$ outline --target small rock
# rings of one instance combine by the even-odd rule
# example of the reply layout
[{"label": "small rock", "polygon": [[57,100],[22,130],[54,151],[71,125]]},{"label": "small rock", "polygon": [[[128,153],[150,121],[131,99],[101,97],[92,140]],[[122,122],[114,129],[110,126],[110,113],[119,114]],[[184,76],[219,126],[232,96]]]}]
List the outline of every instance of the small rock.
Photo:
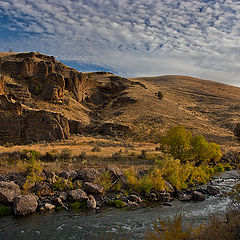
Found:
[{"label": "small rock", "polygon": [[65,171],[62,171],[59,176],[65,179],[72,179],[72,180],[76,179],[77,175],[77,172],[74,170],[69,170]]},{"label": "small rock", "polygon": [[172,200],[171,197],[170,193],[166,192],[164,193],[160,193],[159,195],[159,199],[163,202],[170,202]]},{"label": "small rock", "polygon": [[138,207],[140,205],[138,203],[130,201],[129,200],[127,204],[129,208],[130,207]]},{"label": "small rock", "polygon": [[10,204],[14,201],[12,200],[19,195],[20,195],[21,190],[20,190],[19,186],[12,181],[11,182],[7,182],[1,181],[0,184],[0,203],[6,204]]},{"label": "small rock", "polygon": [[15,198],[14,197],[13,206],[15,215],[26,215],[32,213],[36,211],[38,205],[36,196],[32,194],[28,194],[30,195],[21,195]]},{"label": "small rock", "polygon": [[206,190],[208,194],[212,195],[216,195],[220,193],[220,189],[217,187],[212,185],[208,185]]},{"label": "small rock", "polygon": [[138,202],[138,203],[142,202],[141,198],[136,195],[133,194],[129,196],[129,200],[133,202]]},{"label": "small rock", "polygon": [[61,192],[59,196],[60,199],[64,201],[66,201],[68,196],[69,195],[65,192]]},{"label": "small rock", "polygon": [[114,177],[112,178],[118,179],[118,178],[123,176],[124,175],[122,170],[115,166],[107,166],[106,169],[106,171],[110,171],[108,172]]},{"label": "small rock", "polygon": [[195,201],[204,201],[205,199],[205,195],[202,193],[197,191],[193,191],[192,196],[192,200]]},{"label": "small rock", "polygon": [[49,171],[45,169],[43,171],[46,177],[49,182],[49,183],[53,184],[52,183],[56,182],[57,178],[57,175],[53,172]]},{"label": "small rock", "polygon": [[165,183],[167,190],[167,192],[171,193],[175,192],[175,190],[173,186],[167,181],[165,179]]},{"label": "small rock", "polygon": [[85,184],[85,188],[88,193],[99,195],[103,194],[104,190],[105,189],[101,186],[97,184],[89,183],[91,182],[86,182]]},{"label": "small rock", "polygon": [[153,201],[157,201],[157,195],[156,194],[152,192],[153,193],[151,193],[148,195],[146,196],[150,199],[149,200]]},{"label": "small rock", "polygon": [[83,201],[88,199],[88,197],[86,193],[81,189],[75,189],[77,190],[72,190],[68,193],[68,197],[70,201]]},{"label": "small rock", "polygon": [[179,201],[190,201],[191,199],[191,195],[190,194],[182,193],[184,192],[179,192],[177,197]]},{"label": "small rock", "polygon": [[54,205],[64,207],[64,205],[61,198],[59,197],[55,198],[53,200]]},{"label": "small rock", "polygon": [[172,206],[172,204],[168,202],[164,202],[163,205],[166,206],[170,206],[168,207]]},{"label": "small rock", "polygon": [[44,209],[48,211],[52,210],[56,208],[53,204],[47,203],[44,204]]},{"label": "small rock", "polygon": [[96,204],[97,206],[95,198],[91,195],[89,195],[87,202],[87,208],[92,209],[96,209]]},{"label": "small rock", "polygon": [[99,177],[101,175],[99,171],[93,168],[88,168],[78,171],[78,178],[84,180],[82,181],[90,182],[88,181],[93,181]]}]

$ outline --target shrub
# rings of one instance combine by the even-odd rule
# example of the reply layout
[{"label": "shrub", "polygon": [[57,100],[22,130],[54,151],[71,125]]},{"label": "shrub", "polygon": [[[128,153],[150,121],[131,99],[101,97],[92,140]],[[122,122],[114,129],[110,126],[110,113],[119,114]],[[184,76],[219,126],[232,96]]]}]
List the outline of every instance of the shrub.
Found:
[{"label": "shrub", "polygon": [[82,186],[82,183],[78,181],[75,181],[74,184],[71,180],[67,180],[62,178],[58,178],[57,181],[53,182],[51,186],[53,191],[61,191],[59,192],[65,191],[69,191],[74,189],[79,188]]},{"label": "shrub", "polygon": [[224,165],[222,164],[218,164],[214,167],[214,171],[217,172],[224,172],[225,170]]},{"label": "shrub", "polygon": [[194,239],[198,235],[200,228],[194,228],[190,226],[189,227],[183,226],[182,215],[178,215],[172,219],[165,221],[160,219],[154,225],[154,230],[146,233],[145,239],[173,240],[177,240]]},{"label": "shrub", "polygon": [[129,188],[140,193],[148,193],[153,189],[155,189],[157,191],[162,191],[166,189],[165,181],[163,178],[160,170],[156,168],[150,170],[147,174],[143,176],[138,178],[136,170],[132,167],[124,171],[124,173],[127,181],[128,188]]},{"label": "shrub", "polygon": [[142,150],[140,155],[137,157],[140,159],[146,159],[147,158],[147,154],[146,150]]},{"label": "shrub", "polygon": [[120,150],[118,151],[113,154],[112,155],[112,159],[116,161],[120,160],[122,156],[122,151]]},{"label": "shrub", "polygon": [[27,179],[23,186],[23,190],[26,192],[28,192],[31,187],[37,182],[41,182],[43,179],[40,175],[42,171],[42,168],[39,162],[36,160],[37,152],[33,151],[29,151],[28,153],[30,153],[29,158],[28,165],[26,166],[27,174]]},{"label": "shrub", "polygon": [[112,183],[111,174],[107,171],[105,171],[105,173],[104,171],[102,175],[101,173],[101,176],[95,179],[94,182],[95,183],[102,186],[103,187],[105,192],[106,192],[112,187]]},{"label": "shrub", "polygon": [[69,204],[70,208],[75,210],[76,211],[83,210],[87,208],[87,201],[80,201],[82,202],[77,201],[73,203],[71,203]]},{"label": "shrub", "polygon": [[234,135],[239,138],[240,138],[240,123],[237,123],[236,127],[234,129]]},{"label": "shrub", "polygon": [[91,151],[94,152],[101,152],[101,148],[98,146],[96,146],[92,148]]},{"label": "shrub", "polygon": [[159,168],[163,178],[170,182],[172,185],[178,189],[184,189],[188,187],[188,185],[201,184],[206,183],[210,178],[214,172],[212,168],[210,166],[202,164],[197,167],[196,168],[192,162],[181,163],[181,161],[170,156],[164,156],[163,159],[157,159],[155,162],[157,168]]},{"label": "shrub", "polygon": [[156,94],[159,99],[161,100],[163,97],[163,93],[160,91],[159,90]]},{"label": "shrub", "polygon": [[13,209],[11,207],[5,206],[0,206],[0,217],[5,216],[12,215],[13,213]]},{"label": "shrub", "polygon": [[107,205],[111,207],[122,208],[124,208],[126,204],[122,201],[118,199],[117,200],[113,200],[108,202]]},{"label": "shrub", "polygon": [[178,189],[182,189],[187,188],[187,181],[189,178],[191,174],[193,167],[194,166],[190,163],[181,164],[181,161],[178,159],[173,159],[175,158],[168,156],[166,156],[162,159],[154,161],[157,166],[162,172],[163,177],[168,181],[175,187]]},{"label": "shrub", "polygon": [[70,149],[66,148],[62,149],[60,156],[61,159],[64,160],[69,160],[71,158],[72,152]]}]

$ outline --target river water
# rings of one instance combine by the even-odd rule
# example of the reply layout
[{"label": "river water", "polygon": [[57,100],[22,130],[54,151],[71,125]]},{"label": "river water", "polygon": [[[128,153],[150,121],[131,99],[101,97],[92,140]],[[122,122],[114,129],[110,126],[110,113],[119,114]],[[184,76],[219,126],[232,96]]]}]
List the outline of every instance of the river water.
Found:
[{"label": "river water", "polygon": [[[6,240],[20,239],[29,240],[50,240],[85,239],[89,240],[94,239],[120,239],[127,236],[127,239],[142,239],[145,232],[153,227],[153,223],[159,219],[167,219],[173,217],[180,213],[184,215],[183,219],[184,223],[199,224],[207,220],[209,215],[224,212],[229,205],[230,201],[228,197],[214,196],[207,196],[206,200],[202,202],[181,202],[176,200],[172,202],[172,206],[163,206],[159,204],[155,204],[144,208],[133,210],[107,208],[94,212],[77,213],[72,211],[67,211],[63,210],[56,212],[38,213],[25,217],[16,217],[12,216],[0,218],[0,240]],[[239,180],[238,172],[234,170],[222,174],[213,180],[214,185],[219,186],[223,192],[229,191]]]}]

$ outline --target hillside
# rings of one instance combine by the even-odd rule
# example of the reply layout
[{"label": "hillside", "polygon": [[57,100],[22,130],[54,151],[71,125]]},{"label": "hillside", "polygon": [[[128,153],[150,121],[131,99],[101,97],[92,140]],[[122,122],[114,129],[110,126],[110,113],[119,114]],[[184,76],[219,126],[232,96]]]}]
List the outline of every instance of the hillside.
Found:
[{"label": "hillside", "polygon": [[[211,81],[182,76],[145,77],[130,79],[119,77],[107,72],[81,73],[59,62],[54,57],[32,52],[30,53],[0,53],[0,139],[2,144],[7,142],[20,143],[25,143],[33,141],[55,141],[59,139],[67,139],[73,134],[107,135],[113,137],[118,137],[141,141],[149,141],[158,142],[160,136],[168,129],[173,126],[182,124],[196,133],[202,134],[212,141],[231,146],[237,143],[232,131],[240,118],[240,88],[222,84]],[[163,99],[159,99],[156,94],[160,90],[163,94]]]}]

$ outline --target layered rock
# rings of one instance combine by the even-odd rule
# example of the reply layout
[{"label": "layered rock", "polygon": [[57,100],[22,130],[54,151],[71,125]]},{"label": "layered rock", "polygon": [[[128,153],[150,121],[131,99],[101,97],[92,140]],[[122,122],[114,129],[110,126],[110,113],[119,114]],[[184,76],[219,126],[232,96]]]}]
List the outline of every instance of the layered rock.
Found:
[{"label": "layered rock", "polygon": [[0,64],[0,70],[15,79],[20,80],[26,84],[32,94],[39,95],[44,99],[49,100],[57,100],[61,99],[64,95],[64,91],[65,89],[73,93],[75,99],[80,102],[84,100],[89,90],[88,91],[89,84],[87,84],[86,79],[83,74],[61,63],[56,61],[54,57],[41,54],[39,53],[32,52],[28,53],[11,54],[6,58],[2,57],[2,64]]},{"label": "layered rock", "polygon": [[[22,141],[23,142],[39,141],[40,140],[53,141],[59,139],[67,139],[70,133],[68,121],[65,117],[60,114],[48,111],[43,110],[37,111],[28,110],[24,110],[22,114],[18,114],[21,112],[21,104],[20,106],[8,103],[10,107],[13,107],[14,112],[2,111],[0,115],[0,123],[1,121],[0,130],[0,135],[1,139],[5,141],[18,142]],[[5,98],[0,97],[0,101]],[[1,110],[1,104],[0,106],[0,112]]]}]

